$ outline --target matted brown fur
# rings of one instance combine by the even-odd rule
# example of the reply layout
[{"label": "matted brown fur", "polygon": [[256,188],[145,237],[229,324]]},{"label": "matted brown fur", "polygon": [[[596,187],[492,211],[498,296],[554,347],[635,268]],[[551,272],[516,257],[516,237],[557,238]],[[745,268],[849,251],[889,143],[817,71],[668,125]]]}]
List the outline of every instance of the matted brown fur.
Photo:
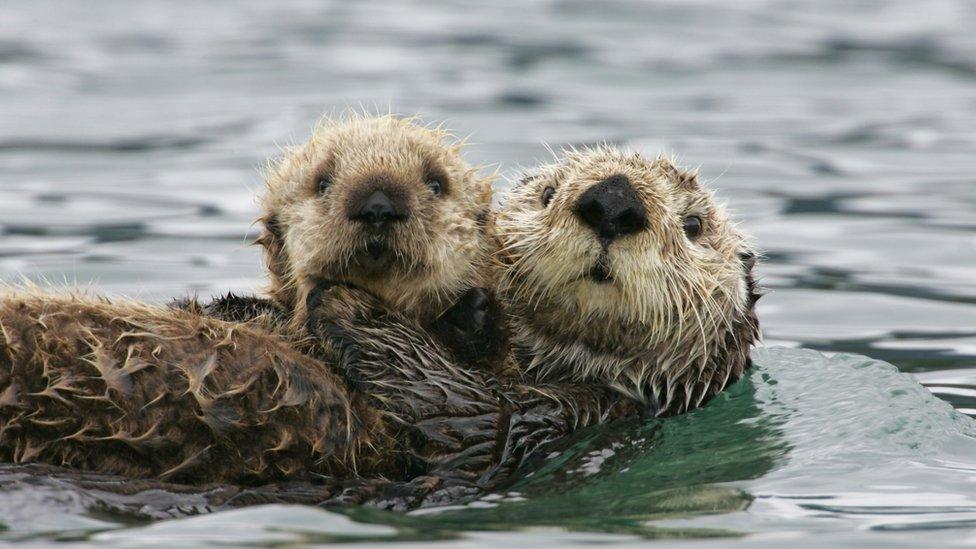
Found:
[{"label": "matted brown fur", "polygon": [[185,311],[80,296],[9,290],[0,295],[0,462],[42,463],[128,477],[194,484],[262,485],[282,481],[319,479],[317,485],[284,485],[274,501],[302,501],[317,497],[332,503],[366,502],[399,508],[460,497],[504,481],[541,447],[580,428],[633,412],[630,402],[601,387],[549,384],[523,385],[502,381],[491,373],[459,367],[442,346],[402,315],[384,312],[384,305],[361,291],[338,285],[320,293],[319,307],[327,310],[314,327],[326,365],[293,351],[289,341],[248,323],[228,323]]},{"label": "matted brown fur", "polygon": [[[269,166],[265,193],[261,199],[265,233],[258,241],[264,248],[271,279],[269,295],[294,316],[297,323],[305,322],[305,298],[322,279],[354,284],[381,298],[390,308],[416,320],[430,321],[449,307],[464,290],[473,287],[494,287],[495,273],[490,267],[490,241],[485,224],[491,204],[491,178],[482,176],[460,156],[461,144],[443,129],[418,125],[415,120],[388,115],[373,117],[350,114],[340,119],[322,121],[304,144],[286,150],[284,156]],[[350,204],[378,187],[392,194],[410,213],[409,219],[395,225],[387,240],[392,250],[389,264],[378,269],[365,267],[357,261],[372,235],[348,218]],[[436,194],[427,183],[437,180],[442,193]]]},{"label": "matted brown fur", "polygon": [[182,311],[75,295],[57,295],[36,290],[0,289],[0,461],[17,463],[40,462],[135,477],[187,482],[228,482],[250,484],[305,477],[310,473],[350,476],[356,474],[402,474],[388,452],[392,442],[377,413],[362,404],[334,373],[292,349],[287,342],[246,324],[231,324]]},{"label": "matted brown fur", "polygon": [[[754,306],[758,296],[751,272],[757,255],[709,191],[698,182],[696,173],[680,170],[665,156],[651,160],[607,146],[588,150],[566,152],[560,162],[535,169],[512,188],[496,216],[495,227],[502,249],[500,257],[506,268],[500,291],[510,311],[512,337],[527,374],[539,381],[557,380],[608,384],[646,404],[651,412],[661,415],[674,414],[697,407],[741,375],[748,362],[748,352],[759,336]],[[648,224],[643,230],[617,238],[604,249],[595,233],[572,212],[577,199],[592,186],[615,176],[627,177],[647,215]],[[692,240],[683,231],[683,219],[693,215],[702,218],[703,232]],[[590,274],[599,261],[611,280],[597,281]],[[552,189],[548,206],[541,198],[548,187]]]}]

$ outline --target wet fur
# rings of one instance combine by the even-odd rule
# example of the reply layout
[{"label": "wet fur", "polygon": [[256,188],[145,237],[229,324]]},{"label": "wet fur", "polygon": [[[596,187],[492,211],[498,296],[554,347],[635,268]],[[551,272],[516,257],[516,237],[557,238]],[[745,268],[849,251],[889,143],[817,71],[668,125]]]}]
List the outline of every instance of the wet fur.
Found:
[{"label": "wet fur", "polygon": [[[299,353],[279,335],[245,323],[228,323],[185,311],[72,295],[58,295],[37,291],[5,291],[0,300],[0,460],[15,463],[42,463],[128,477],[194,484],[226,483],[251,486],[299,480],[316,482],[317,486],[292,492],[285,488],[274,501],[316,496],[333,503],[355,502],[402,508],[469,495],[502,482],[540,447],[579,428],[634,412],[629,402],[608,389],[553,384],[525,385],[502,381],[488,372],[459,368],[437,341],[360,290],[337,286],[319,291],[310,329],[317,334],[317,354],[331,369]],[[277,492],[272,487],[247,493]]]},{"label": "wet fur", "polygon": [[342,284],[321,290],[309,321],[309,332],[336,353],[341,371],[356,389],[369,396],[385,414],[403,426],[413,455],[421,458],[427,475],[484,489],[504,481],[541,447],[580,428],[637,412],[630,400],[607,387],[556,383],[524,384],[483,371],[459,366],[439,343],[412,326],[408,318],[385,310],[382,303],[360,290]]},{"label": "wet fur", "polygon": [[15,463],[41,462],[133,477],[188,482],[227,482],[253,484],[317,474],[338,475],[398,473],[398,463],[387,454],[393,442],[378,416],[333,373],[293,349],[287,342],[247,324],[232,324],[181,311],[77,295],[57,295],[36,290],[5,290],[0,295],[0,460]]}]

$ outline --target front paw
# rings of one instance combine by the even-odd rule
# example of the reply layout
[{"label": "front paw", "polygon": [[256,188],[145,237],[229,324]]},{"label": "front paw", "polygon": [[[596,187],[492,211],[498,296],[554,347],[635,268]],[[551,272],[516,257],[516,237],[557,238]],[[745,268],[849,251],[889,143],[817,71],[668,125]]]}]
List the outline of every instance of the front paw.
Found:
[{"label": "front paw", "polygon": [[488,328],[490,323],[489,313],[490,297],[489,293],[481,288],[472,288],[462,295],[460,299],[437,319],[435,323],[437,329],[447,342],[453,346],[462,347],[469,345],[476,345],[478,338],[484,334]]},{"label": "front paw", "polygon": [[482,288],[472,288],[463,294],[459,300],[435,321],[434,330],[442,342],[446,344],[463,360],[471,364],[481,365],[486,362],[490,362],[498,352],[504,338],[501,328],[500,312],[490,293]]},{"label": "front paw", "polygon": [[314,336],[329,324],[351,324],[362,321],[367,318],[375,318],[383,313],[383,307],[375,297],[365,291],[345,283],[328,280],[322,280],[317,282],[307,294],[305,301],[305,326],[310,335]]}]

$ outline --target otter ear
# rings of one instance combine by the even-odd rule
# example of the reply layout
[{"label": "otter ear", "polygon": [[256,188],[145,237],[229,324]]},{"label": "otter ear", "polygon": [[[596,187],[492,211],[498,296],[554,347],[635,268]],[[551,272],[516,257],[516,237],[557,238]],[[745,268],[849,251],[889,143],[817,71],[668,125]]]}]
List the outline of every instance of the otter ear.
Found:
[{"label": "otter ear", "polygon": [[492,177],[484,177],[477,179],[474,185],[474,195],[478,204],[484,207],[490,207],[494,196],[493,179]]},{"label": "otter ear", "polygon": [[748,249],[743,249],[739,251],[738,256],[743,266],[745,273],[745,278],[748,296],[748,303],[749,307],[754,307],[756,303],[764,294],[764,293],[757,283],[753,274],[753,270],[757,262],[758,254],[754,250]]},{"label": "otter ear", "polygon": [[265,231],[254,243],[263,247],[265,260],[272,282],[272,287],[278,290],[273,292],[273,297],[282,303],[290,303],[289,299],[284,295],[288,279],[288,260],[287,253],[284,247],[283,228],[277,216],[273,213],[269,213],[259,220],[263,223]]},{"label": "otter ear", "polygon": [[659,170],[671,181],[681,188],[690,190],[698,188],[698,174],[697,170],[691,171],[684,170],[677,168],[670,159],[662,155],[654,161],[653,166]]},{"label": "otter ear", "polygon": [[678,170],[677,184],[683,188],[690,189],[694,189],[698,188],[698,174],[697,170],[691,171]]},{"label": "otter ear", "polygon": [[281,242],[282,238],[281,227],[277,215],[273,214],[267,214],[259,220],[262,224],[265,230],[264,234],[254,242],[266,248],[272,247]]},{"label": "otter ear", "polygon": [[746,249],[739,252],[739,258],[747,272],[751,272],[755,265],[757,261],[757,254],[752,250]]}]

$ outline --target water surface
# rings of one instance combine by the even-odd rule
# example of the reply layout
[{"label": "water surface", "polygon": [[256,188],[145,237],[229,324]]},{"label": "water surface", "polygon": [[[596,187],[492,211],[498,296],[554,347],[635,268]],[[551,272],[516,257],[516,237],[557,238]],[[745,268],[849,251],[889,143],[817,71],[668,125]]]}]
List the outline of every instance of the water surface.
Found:
[{"label": "water surface", "polygon": [[652,154],[667,152],[700,171],[766,253],[760,277],[770,292],[759,304],[767,344],[863,354],[886,361],[931,389],[960,416],[884,366],[790,354],[762,356],[766,367],[715,405],[670,423],[622,426],[583,434],[517,493],[454,512],[425,516],[352,517],[384,525],[348,534],[346,518],[311,508],[256,508],[117,530],[130,520],[95,512],[75,496],[38,490],[6,495],[7,524],[10,538],[107,529],[90,541],[137,544],[154,536],[217,536],[213,541],[347,540],[349,535],[425,541],[481,526],[492,531],[464,534],[487,545],[643,541],[650,538],[729,536],[751,543],[847,541],[869,544],[972,539],[973,452],[967,415],[976,415],[976,44],[976,12],[966,0],[791,3],[786,1],[693,2],[582,1],[420,2],[77,2],[34,0],[0,6],[0,279],[94,285],[100,292],[158,301],[179,295],[258,290],[263,283],[259,252],[249,245],[262,164],[278,147],[304,138],[317,116],[350,105],[424,116],[470,136],[469,158],[512,177],[522,167],[552,159],[546,147],[608,141]]}]

